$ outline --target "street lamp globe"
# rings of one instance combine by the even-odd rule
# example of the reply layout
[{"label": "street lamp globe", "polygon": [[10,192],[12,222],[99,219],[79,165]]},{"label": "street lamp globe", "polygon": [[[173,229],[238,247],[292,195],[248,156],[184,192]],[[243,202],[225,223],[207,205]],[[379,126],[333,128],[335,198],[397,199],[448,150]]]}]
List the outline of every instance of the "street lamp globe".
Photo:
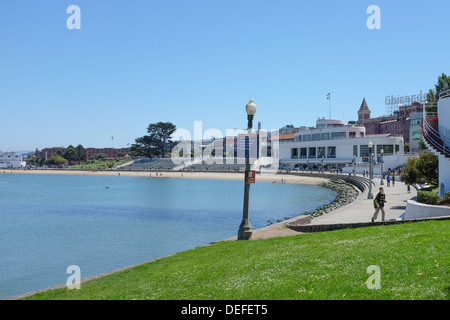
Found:
[{"label": "street lamp globe", "polygon": [[246,111],[247,115],[252,116],[254,116],[256,112],[257,107],[256,106],[253,99],[250,99],[250,101],[246,106]]},{"label": "street lamp globe", "polygon": [[368,146],[370,149],[374,146],[373,145],[372,141],[369,141]]}]

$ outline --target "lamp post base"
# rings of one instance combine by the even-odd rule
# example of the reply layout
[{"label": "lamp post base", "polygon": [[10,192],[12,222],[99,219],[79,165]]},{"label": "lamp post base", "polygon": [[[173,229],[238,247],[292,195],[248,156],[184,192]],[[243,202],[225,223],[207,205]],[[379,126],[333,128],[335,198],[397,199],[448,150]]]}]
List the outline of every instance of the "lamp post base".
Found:
[{"label": "lamp post base", "polygon": [[252,232],[251,230],[239,230],[238,233],[238,240],[249,240],[251,238]]}]

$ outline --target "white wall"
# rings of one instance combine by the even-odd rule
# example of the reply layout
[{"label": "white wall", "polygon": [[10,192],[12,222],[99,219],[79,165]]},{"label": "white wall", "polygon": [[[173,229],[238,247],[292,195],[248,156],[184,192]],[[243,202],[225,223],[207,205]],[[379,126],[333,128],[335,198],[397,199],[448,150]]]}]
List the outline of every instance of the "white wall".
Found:
[{"label": "white wall", "polygon": [[406,210],[404,216],[404,220],[423,218],[435,217],[446,216],[450,216],[450,207],[446,206],[437,206],[420,203],[414,200],[407,200]]}]

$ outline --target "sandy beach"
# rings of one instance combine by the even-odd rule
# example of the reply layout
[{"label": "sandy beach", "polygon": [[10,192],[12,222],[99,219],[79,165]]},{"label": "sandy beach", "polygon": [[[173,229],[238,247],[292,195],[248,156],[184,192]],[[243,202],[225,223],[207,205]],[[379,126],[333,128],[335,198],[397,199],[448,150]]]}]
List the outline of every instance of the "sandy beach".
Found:
[{"label": "sandy beach", "polygon": [[[51,169],[43,170],[6,170],[0,170],[0,174],[50,174],[73,175],[96,175],[121,176],[155,178],[182,178],[205,179],[232,180],[244,180],[244,172],[207,172],[165,172],[121,171],[102,171],[64,170],[55,170]],[[281,183],[281,179],[283,179],[285,183],[308,184],[317,184],[321,182],[328,181],[328,179],[323,178],[287,175],[265,174],[256,174],[256,181],[267,181]]]}]

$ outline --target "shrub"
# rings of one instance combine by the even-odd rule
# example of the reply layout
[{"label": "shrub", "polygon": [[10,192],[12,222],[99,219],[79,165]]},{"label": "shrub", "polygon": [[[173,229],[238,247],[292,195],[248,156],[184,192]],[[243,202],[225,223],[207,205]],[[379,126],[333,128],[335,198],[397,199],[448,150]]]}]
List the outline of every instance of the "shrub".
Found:
[{"label": "shrub", "polygon": [[438,200],[438,196],[433,192],[429,191],[418,190],[417,195],[417,200],[418,202],[427,204],[436,205]]},{"label": "shrub", "polygon": [[439,198],[438,197],[437,204],[440,205],[445,205],[450,206],[450,192],[446,192],[444,196]]}]

